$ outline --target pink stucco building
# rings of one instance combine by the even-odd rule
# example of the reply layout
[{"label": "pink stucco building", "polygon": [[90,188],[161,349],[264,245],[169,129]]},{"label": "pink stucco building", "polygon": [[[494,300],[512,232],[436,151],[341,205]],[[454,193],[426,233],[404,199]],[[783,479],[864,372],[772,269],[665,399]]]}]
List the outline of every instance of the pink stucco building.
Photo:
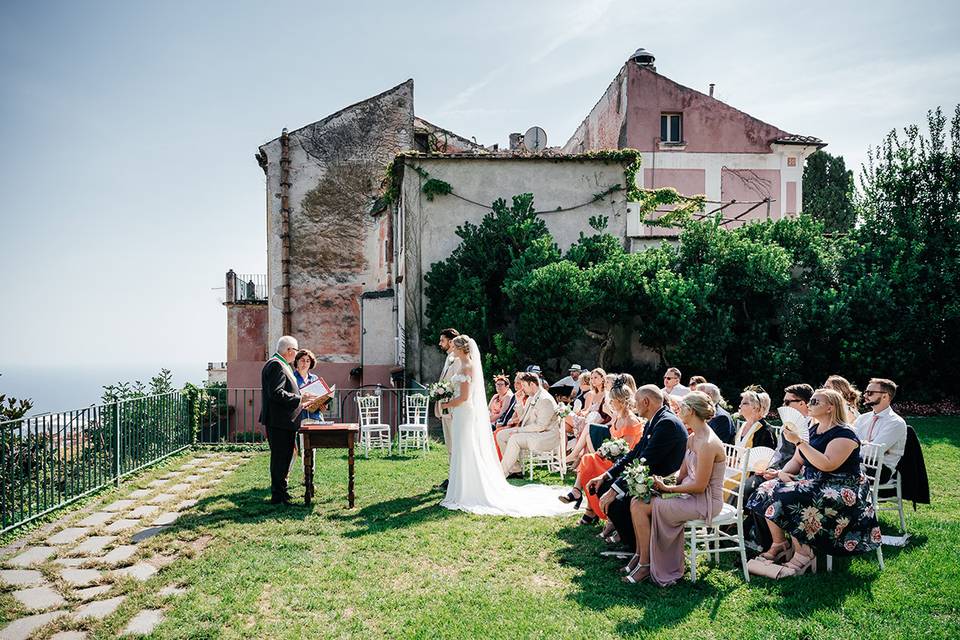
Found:
[{"label": "pink stucco building", "polygon": [[[779,217],[798,213],[802,199],[802,176],[805,158],[826,144],[818,138],[790,133],[747,114],[709,95],[684,86],[658,73],[653,55],[640,48],[624,65],[596,104],[562,149],[567,153],[616,148],[634,148],[643,153],[642,186],[648,188],[674,187],[685,196],[703,194],[714,203],[737,202],[722,208],[729,227],[750,220]],[[642,224],[638,219],[632,221],[631,236],[637,239],[675,235],[674,230]],[[708,213],[721,204],[707,204]]]}]

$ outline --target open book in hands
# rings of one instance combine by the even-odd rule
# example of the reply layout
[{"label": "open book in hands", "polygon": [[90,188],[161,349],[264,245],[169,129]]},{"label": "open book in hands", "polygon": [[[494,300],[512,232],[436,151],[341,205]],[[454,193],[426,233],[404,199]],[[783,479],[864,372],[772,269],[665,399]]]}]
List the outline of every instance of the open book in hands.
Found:
[{"label": "open book in hands", "polygon": [[303,408],[310,412],[321,411],[326,410],[329,403],[336,391],[336,385],[329,386],[324,379],[321,377],[316,380],[300,388],[301,394],[309,393],[318,396]]},{"label": "open book in hands", "polygon": [[807,426],[807,419],[798,411],[791,407],[779,407],[777,410],[782,421],[783,429],[791,432],[797,435],[803,442],[809,442],[809,432]]}]

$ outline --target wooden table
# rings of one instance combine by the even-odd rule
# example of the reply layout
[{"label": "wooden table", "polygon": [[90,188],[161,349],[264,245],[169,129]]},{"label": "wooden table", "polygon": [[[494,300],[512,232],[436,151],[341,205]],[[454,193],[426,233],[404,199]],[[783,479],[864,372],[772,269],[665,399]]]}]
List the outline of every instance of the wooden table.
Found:
[{"label": "wooden table", "polygon": [[306,420],[298,432],[303,436],[303,448],[305,495],[305,504],[310,505],[314,494],[314,482],[313,471],[314,455],[313,450],[323,448],[348,448],[348,502],[349,508],[353,508],[355,499],[354,490],[354,451],[356,436],[359,432],[359,424],[311,424]]}]

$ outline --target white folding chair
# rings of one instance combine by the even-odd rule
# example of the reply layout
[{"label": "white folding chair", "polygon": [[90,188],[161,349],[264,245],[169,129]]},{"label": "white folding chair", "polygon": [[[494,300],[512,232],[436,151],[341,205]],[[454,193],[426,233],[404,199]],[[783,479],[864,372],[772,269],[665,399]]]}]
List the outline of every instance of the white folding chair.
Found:
[{"label": "white folding chair", "polygon": [[[899,532],[902,537],[906,534],[905,519],[902,494],[902,486],[901,477],[899,471],[894,470],[891,476],[886,483],[881,483],[878,488],[876,507],[878,511],[897,511],[899,519]],[[881,496],[880,492],[888,493],[886,496]],[[907,425],[908,430],[912,429],[911,425]],[[882,465],[882,455],[880,461]],[[892,491],[893,495],[888,494]]]},{"label": "white folding chair", "polygon": [[368,458],[371,448],[381,448],[389,452],[392,446],[390,425],[382,423],[380,415],[381,399],[379,395],[356,396],[360,423],[360,442]]},{"label": "white folding chair", "polygon": [[[878,493],[880,485],[879,478],[883,457],[883,452],[880,446],[869,443],[861,444],[860,453],[863,471],[869,480],[871,488],[870,493],[870,499],[878,516],[877,506],[878,502]],[[878,544],[877,549],[877,558],[880,569],[884,569],[884,561],[882,551],[882,544]],[[826,555],[827,572],[832,571],[833,559],[832,555]]]},{"label": "white folding chair", "polygon": [[547,468],[551,472],[559,472],[562,482],[567,471],[566,452],[566,442],[564,425],[562,420],[558,420],[558,438],[559,442],[558,446],[548,450],[542,451],[527,450],[523,452],[529,471],[529,476],[532,481],[533,478],[534,467],[539,466]]},{"label": "white folding chair", "polygon": [[398,426],[398,450],[402,454],[407,447],[428,450],[428,425],[427,420],[429,399],[427,395],[419,393],[410,393],[405,396],[404,405],[406,421]]},{"label": "white folding chair", "polygon": [[[687,542],[689,549],[690,578],[692,583],[697,581],[697,558],[699,545],[705,545],[708,558],[712,552],[717,562],[721,552],[739,552],[745,581],[749,582],[749,573],[747,569],[746,548],[743,527],[743,508],[745,484],[748,477],[750,449],[724,444],[724,448],[727,458],[727,467],[734,470],[734,476],[739,472],[739,478],[734,488],[723,486],[723,505],[719,513],[715,514],[709,524],[704,520],[693,520],[686,523]],[[736,525],[736,533],[726,533],[719,528],[728,525]]]}]

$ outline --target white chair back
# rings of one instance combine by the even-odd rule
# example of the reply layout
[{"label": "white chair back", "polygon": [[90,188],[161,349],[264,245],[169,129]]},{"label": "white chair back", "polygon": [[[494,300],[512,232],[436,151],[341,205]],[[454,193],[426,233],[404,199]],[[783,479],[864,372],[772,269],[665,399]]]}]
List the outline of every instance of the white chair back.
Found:
[{"label": "white chair back", "polygon": [[733,486],[729,483],[723,483],[723,501],[732,503],[737,510],[738,519],[742,519],[743,503],[743,496],[750,469],[750,449],[733,445],[724,444],[728,469],[736,471],[734,475],[739,474],[738,482]]},{"label": "white chair back", "polygon": [[379,395],[370,395],[366,396],[357,396],[356,401],[358,408],[359,418],[361,427],[380,423],[380,410],[381,404]]},{"label": "white chair back", "polygon": [[405,396],[405,406],[406,424],[417,425],[427,423],[428,407],[429,399],[427,395],[419,393],[412,393]]}]

